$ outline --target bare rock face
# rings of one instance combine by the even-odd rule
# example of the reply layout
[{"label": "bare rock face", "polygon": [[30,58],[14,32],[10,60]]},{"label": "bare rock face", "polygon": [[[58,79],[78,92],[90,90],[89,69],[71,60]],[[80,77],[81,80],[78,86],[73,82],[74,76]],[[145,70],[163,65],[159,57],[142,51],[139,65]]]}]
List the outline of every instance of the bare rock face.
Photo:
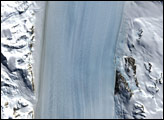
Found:
[{"label": "bare rock face", "polygon": [[134,118],[137,119],[142,119],[146,117],[144,109],[144,105],[143,105],[140,103],[134,103],[134,105],[132,113]]},{"label": "bare rock face", "polygon": [[119,71],[116,71],[116,76],[115,91],[115,95],[118,94],[122,96],[123,98],[124,96],[125,101],[123,102],[129,102],[127,101],[131,99],[129,98],[131,98],[133,94],[130,88],[129,87],[128,83],[127,82],[124,77],[123,77]]},{"label": "bare rock face", "polygon": [[136,84],[137,87],[139,87],[139,85],[136,75],[136,68],[137,68],[135,63],[135,59],[132,57],[128,56],[127,58],[127,56],[123,59],[125,59],[125,69],[126,73],[129,77],[129,78],[134,80]]}]

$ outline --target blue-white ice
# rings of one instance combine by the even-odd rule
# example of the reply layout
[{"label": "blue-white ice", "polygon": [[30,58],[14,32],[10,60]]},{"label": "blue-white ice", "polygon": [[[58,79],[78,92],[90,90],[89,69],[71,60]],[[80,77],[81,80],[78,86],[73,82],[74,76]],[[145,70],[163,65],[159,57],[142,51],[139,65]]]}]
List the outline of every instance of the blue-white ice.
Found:
[{"label": "blue-white ice", "polygon": [[35,118],[114,118],[114,101],[113,94],[114,96],[115,73],[114,59],[116,42],[122,17],[123,6],[123,2],[80,2],[54,2],[48,2],[46,14],[44,42],[43,44],[42,61],[40,85],[38,102],[37,107],[35,113]]}]

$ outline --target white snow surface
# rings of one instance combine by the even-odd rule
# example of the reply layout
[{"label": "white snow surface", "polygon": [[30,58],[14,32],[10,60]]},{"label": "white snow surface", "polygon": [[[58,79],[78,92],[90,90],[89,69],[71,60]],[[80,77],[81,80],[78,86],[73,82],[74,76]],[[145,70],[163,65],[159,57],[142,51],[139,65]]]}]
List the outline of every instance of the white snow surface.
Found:
[{"label": "white snow surface", "polygon": [[33,45],[35,41],[34,27],[35,17],[35,12],[36,6],[35,2],[27,1],[1,1],[1,118],[4,119],[13,119],[17,118],[18,119],[33,118],[33,106],[35,103],[34,88],[33,79],[34,81],[33,68],[33,59],[32,55],[33,49],[34,51]]},{"label": "white snow surface", "polygon": [[[115,102],[116,118],[133,118],[137,119],[144,118],[163,118],[163,5],[159,2],[139,2],[126,2],[124,12],[124,16],[117,46],[116,59],[117,71],[119,71],[125,79],[128,85],[131,90],[133,95],[130,99],[125,101],[125,93],[117,94],[115,96]],[[125,58],[130,57],[135,59],[136,75],[131,67],[127,68],[127,64]],[[135,79],[138,83],[138,88],[136,83]]]}]

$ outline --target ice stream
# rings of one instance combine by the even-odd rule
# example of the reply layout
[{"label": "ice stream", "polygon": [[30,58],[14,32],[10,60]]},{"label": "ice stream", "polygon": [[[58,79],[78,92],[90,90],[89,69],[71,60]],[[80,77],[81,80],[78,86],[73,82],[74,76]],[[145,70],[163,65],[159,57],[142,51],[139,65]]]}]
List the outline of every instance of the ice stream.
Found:
[{"label": "ice stream", "polygon": [[52,1],[47,3],[47,6],[45,22],[42,58],[41,62],[42,66],[40,70],[39,94],[38,101],[35,112],[35,118],[61,118],[59,119],[68,118],[114,118],[114,101],[113,94],[114,96],[115,74],[114,58],[115,52],[115,48],[118,34],[122,17],[123,7],[124,2],[114,2],[110,1],[104,2],[56,2]]}]

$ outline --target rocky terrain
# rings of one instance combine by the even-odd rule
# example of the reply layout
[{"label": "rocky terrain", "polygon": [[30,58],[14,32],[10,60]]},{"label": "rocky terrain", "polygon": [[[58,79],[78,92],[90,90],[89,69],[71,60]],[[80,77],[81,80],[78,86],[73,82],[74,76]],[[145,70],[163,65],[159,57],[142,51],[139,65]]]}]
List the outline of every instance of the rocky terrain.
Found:
[{"label": "rocky terrain", "polygon": [[1,118],[5,119],[24,118],[33,118],[33,106],[35,102],[34,89],[34,85],[33,60],[32,55],[33,49],[34,51],[33,45],[35,41],[35,36],[34,32],[35,28],[34,26],[35,20],[35,9],[34,9],[36,6],[35,2],[15,1],[1,1]]},{"label": "rocky terrain", "polygon": [[163,118],[163,5],[159,2],[126,2],[124,9],[124,17],[122,23],[122,29],[121,27],[118,43],[116,50],[116,73],[115,96],[115,102],[116,118],[122,118],[126,119],[131,118],[137,119],[158,118]]}]

